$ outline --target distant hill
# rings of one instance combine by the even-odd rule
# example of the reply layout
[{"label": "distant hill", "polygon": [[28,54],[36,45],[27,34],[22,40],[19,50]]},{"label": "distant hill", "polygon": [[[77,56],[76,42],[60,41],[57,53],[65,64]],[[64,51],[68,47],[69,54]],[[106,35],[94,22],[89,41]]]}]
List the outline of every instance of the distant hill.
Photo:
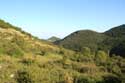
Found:
[{"label": "distant hill", "polygon": [[97,50],[105,50],[106,52],[110,52],[110,55],[114,54],[123,56],[124,58],[125,52],[124,45],[125,39],[125,25],[121,25],[116,27],[115,27],[103,33],[99,33],[94,31],[88,30],[83,30],[77,31],[69,35],[63,39],[55,42],[55,44],[60,45],[64,47],[75,51],[79,51],[79,52],[81,51],[83,47],[87,47],[91,48],[91,50],[95,52]]},{"label": "distant hill", "polygon": [[60,38],[53,36],[47,39],[47,40],[51,42],[54,42],[60,40]]},{"label": "distant hill", "polygon": [[88,30],[79,30],[81,31],[77,31],[71,34],[63,39],[56,42],[55,43],[65,47],[66,48],[67,48],[77,51],[81,51],[82,49],[82,47],[88,47],[92,49],[93,50],[97,50],[98,46],[98,43],[102,42],[105,38],[105,35],[102,34],[94,31]]}]

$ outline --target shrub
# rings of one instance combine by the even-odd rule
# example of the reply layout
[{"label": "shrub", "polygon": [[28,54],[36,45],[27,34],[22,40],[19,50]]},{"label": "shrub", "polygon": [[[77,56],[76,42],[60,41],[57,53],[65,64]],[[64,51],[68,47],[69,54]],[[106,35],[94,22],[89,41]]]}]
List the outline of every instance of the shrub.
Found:
[{"label": "shrub", "polygon": [[9,55],[14,56],[20,56],[24,55],[23,51],[21,49],[12,47],[13,48],[10,48],[6,49],[6,53]]},{"label": "shrub", "polygon": [[75,77],[74,83],[96,83],[95,80],[88,78],[90,77],[81,76],[77,76],[79,77]]},{"label": "shrub", "polygon": [[24,56],[21,61],[23,64],[30,65],[35,62],[35,60],[32,55],[28,56]]},{"label": "shrub", "polygon": [[64,76],[64,83],[73,83],[73,78],[70,76],[69,75],[67,72]]},{"label": "shrub", "polygon": [[46,55],[46,52],[41,50],[39,54],[38,52],[39,55],[44,56]]},{"label": "shrub", "polygon": [[83,47],[82,51],[84,56],[90,56],[91,54],[90,48],[86,47]]},{"label": "shrub", "polygon": [[119,77],[111,75],[108,75],[103,77],[104,79],[102,83],[121,83],[121,81]]},{"label": "shrub", "polygon": [[112,72],[116,74],[117,75],[121,75],[121,70],[119,66],[115,65],[114,65],[112,69]]},{"label": "shrub", "polygon": [[21,70],[17,72],[17,75],[15,79],[16,79],[17,83],[34,83],[34,82],[27,71],[23,70]]},{"label": "shrub", "polygon": [[97,64],[102,65],[103,65],[107,62],[108,58],[108,55],[103,51],[98,51],[95,57],[95,59],[97,63]]},{"label": "shrub", "polygon": [[16,44],[9,42],[11,41],[1,40],[0,47],[0,53],[2,54],[6,54],[12,56],[20,56],[24,55],[24,53],[22,49],[18,46]]},{"label": "shrub", "polygon": [[84,56],[80,55],[78,61],[79,62],[85,62],[86,63],[94,61],[93,60],[93,59],[87,56]]}]

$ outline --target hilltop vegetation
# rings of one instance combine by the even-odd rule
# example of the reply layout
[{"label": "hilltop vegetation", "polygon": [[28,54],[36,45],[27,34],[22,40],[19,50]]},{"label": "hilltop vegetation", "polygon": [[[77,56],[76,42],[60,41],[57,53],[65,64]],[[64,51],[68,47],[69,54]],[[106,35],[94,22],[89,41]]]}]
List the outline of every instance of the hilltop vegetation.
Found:
[{"label": "hilltop vegetation", "polygon": [[[94,43],[103,42],[106,36],[102,34],[91,31],[88,31],[84,33],[84,37],[88,35],[88,33],[92,35],[95,35],[97,37],[91,37],[92,42],[91,40],[90,43],[88,38],[85,39],[91,44],[87,46],[87,42],[83,42],[86,44],[86,48],[85,46],[80,48],[80,52],[78,51],[72,51],[59,46],[57,46],[47,41],[38,39],[35,37],[27,33],[20,29],[18,29],[18,27],[14,28],[14,26],[1,20],[0,25],[0,77],[0,83],[120,83],[124,82],[125,64],[125,59],[119,56],[114,56],[110,57],[109,54],[104,51],[96,49],[96,52],[95,54],[93,51],[95,49],[91,50],[93,47],[97,48],[97,45],[94,45]],[[92,46],[89,49],[88,46]]]},{"label": "hilltop vegetation", "polygon": [[106,36],[97,32],[89,30],[80,30],[82,31],[77,31],[71,34],[63,39],[56,42],[55,43],[60,45],[66,48],[71,49],[75,51],[80,51],[78,52],[82,51],[83,46],[84,47],[87,47],[92,48],[90,49],[96,51],[98,48],[98,44],[103,41],[106,37]]},{"label": "hilltop vegetation", "polygon": [[60,45],[66,48],[76,51],[81,52],[81,49],[84,47],[88,47],[94,52],[98,51],[99,50],[103,50],[111,55],[110,56],[114,55],[112,54],[123,56],[121,57],[125,57],[125,44],[124,46],[125,38],[125,25],[121,25],[119,26],[118,26],[107,31],[103,33],[99,33],[94,31],[86,30],[77,31],[73,33],[61,40],[55,42],[55,44]]},{"label": "hilltop vegetation", "polygon": [[109,36],[118,38],[119,37],[124,37],[125,35],[125,24],[118,26],[111,29],[103,33]]}]

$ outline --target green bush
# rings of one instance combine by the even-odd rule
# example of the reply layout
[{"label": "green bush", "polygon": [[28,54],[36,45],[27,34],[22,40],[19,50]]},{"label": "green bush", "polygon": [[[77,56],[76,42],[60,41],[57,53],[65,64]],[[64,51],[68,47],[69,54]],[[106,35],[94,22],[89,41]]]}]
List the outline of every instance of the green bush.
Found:
[{"label": "green bush", "polygon": [[6,53],[9,55],[14,56],[20,56],[24,55],[23,51],[19,48],[11,47],[13,48],[10,48],[6,49]]},{"label": "green bush", "polygon": [[12,56],[20,56],[24,55],[24,53],[22,49],[15,44],[8,41],[2,40],[1,39],[0,48],[0,54],[4,54]]},{"label": "green bush", "polygon": [[27,71],[23,70],[21,70],[17,72],[17,75],[15,79],[16,79],[17,83],[34,83],[34,82]]},{"label": "green bush", "polygon": [[106,64],[106,63],[108,59],[108,55],[103,51],[98,51],[95,57],[95,59],[98,65],[102,65]]},{"label": "green bush", "polygon": [[110,75],[105,76],[103,77],[104,79],[102,83],[122,83],[120,78],[116,76]]},{"label": "green bush", "polygon": [[90,48],[87,47],[83,47],[82,52],[84,56],[91,56],[91,52]]},{"label": "green bush", "polygon": [[28,65],[30,65],[35,62],[35,58],[34,60],[33,56],[23,56],[21,60],[22,63]]},{"label": "green bush", "polygon": [[77,77],[76,77],[74,81],[74,83],[96,83],[94,79],[90,79],[89,77],[81,76]]},{"label": "green bush", "polygon": [[114,65],[112,69],[112,73],[119,75],[121,75],[121,70],[119,66],[115,65]]},{"label": "green bush", "polygon": [[39,54],[38,52],[39,55],[44,56],[46,55],[46,52],[41,50]]}]

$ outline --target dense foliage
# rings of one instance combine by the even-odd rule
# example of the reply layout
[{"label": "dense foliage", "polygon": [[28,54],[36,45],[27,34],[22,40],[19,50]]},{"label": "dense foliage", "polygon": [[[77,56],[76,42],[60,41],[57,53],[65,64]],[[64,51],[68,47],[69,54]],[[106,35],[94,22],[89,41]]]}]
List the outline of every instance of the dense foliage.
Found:
[{"label": "dense foliage", "polygon": [[63,55],[59,53],[55,54],[51,53],[46,54],[46,56],[36,55],[32,55],[30,54],[24,55],[21,57],[16,57],[5,55],[0,55],[0,74],[1,72],[0,78],[0,82],[2,83],[6,83],[10,82],[15,83],[113,83],[120,83],[124,80],[124,76],[122,68],[124,68],[123,65],[125,61],[123,58],[114,56],[113,57],[109,57],[105,52],[101,51],[99,51],[96,55],[92,55],[86,51],[87,57],[86,55],[77,53],[73,55]]}]

